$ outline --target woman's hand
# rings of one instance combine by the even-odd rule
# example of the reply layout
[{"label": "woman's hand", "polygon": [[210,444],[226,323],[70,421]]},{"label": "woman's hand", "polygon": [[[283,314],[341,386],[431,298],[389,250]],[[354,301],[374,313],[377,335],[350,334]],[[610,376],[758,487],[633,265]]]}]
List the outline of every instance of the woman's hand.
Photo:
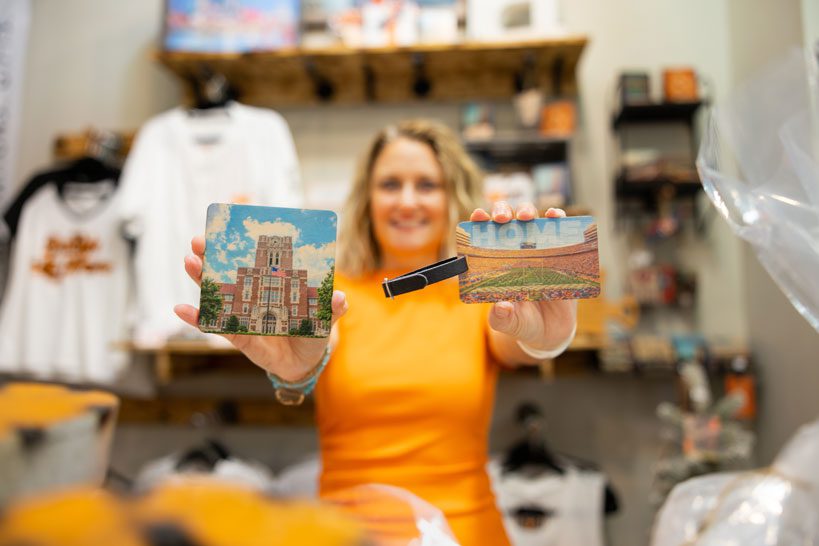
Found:
[{"label": "woman's hand", "polygon": [[[489,316],[489,323],[493,337],[490,342],[496,357],[506,364],[514,364],[534,360],[519,348],[516,342],[519,341],[534,349],[547,351],[558,347],[567,340],[574,330],[576,319],[576,300],[553,300],[534,302],[495,302]],[[493,206],[491,215],[482,209],[477,209],[471,214],[470,221],[476,222],[491,221],[498,223],[506,223],[512,220],[529,221],[535,219],[538,215],[537,209],[530,203],[521,204],[515,212],[507,202],[498,202]],[[549,208],[544,215],[548,218],[559,218],[567,216],[562,209]]]},{"label": "woman's hand", "polygon": [[[256,365],[288,381],[300,379],[309,373],[319,362],[325,348],[333,335],[325,339],[276,336],[268,336],[229,334],[221,334],[248,357]],[[185,270],[197,285],[201,284],[201,280],[205,245],[205,237],[196,237],[190,242],[193,254],[185,257]],[[175,313],[186,323],[198,328],[199,310],[191,305],[181,304],[174,307]],[[334,291],[332,298],[332,325],[348,310],[345,294],[340,291]]]}]

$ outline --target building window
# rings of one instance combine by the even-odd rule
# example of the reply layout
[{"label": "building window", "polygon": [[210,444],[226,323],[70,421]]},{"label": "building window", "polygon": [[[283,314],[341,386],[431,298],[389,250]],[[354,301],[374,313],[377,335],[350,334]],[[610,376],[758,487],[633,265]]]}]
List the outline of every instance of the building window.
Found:
[{"label": "building window", "polygon": [[232,309],[232,305],[228,304],[225,304],[223,308],[223,313],[227,314],[231,313]]},{"label": "building window", "polygon": [[242,313],[246,314],[249,313],[249,307],[250,307],[248,303],[243,303],[242,308]]},{"label": "building window", "polygon": [[292,279],[291,282],[291,289],[297,290],[299,287],[300,286],[299,281],[298,279]]},{"label": "building window", "polygon": [[249,326],[249,318],[247,317],[239,317],[239,321],[240,325],[246,328]]},{"label": "building window", "polygon": [[221,329],[225,329],[227,327],[228,317],[223,317],[221,323]]},{"label": "building window", "polygon": [[299,301],[299,293],[297,289],[295,289],[291,291],[291,303],[298,303]]},{"label": "building window", "polygon": [[226,302],[232,302],[234,297],[233,294],[225,294],[223,297],[223,301]]},{"label": "building window", "polygon": [[258,306],[256,305],[254,305],[252,309],[252,314],[253,316],[257,316],[258,314]]},{"label": "building window", "polygon": [[310,318],[314,318],[316,315],[316,309],[314,308],[310,308],[309,311],[309,316]]},{"label": "building window", "polygon": [[298,306],[292,306],[292,312],[291,316],[295,318],[298,314]]},{"label": "building window", "polygon": [[272,277],[270,280],[270,286],[275,287],[281,287],[281,279],[278,277]]},{"label": "building window", "polygon": [[313,306],[314,306],[318,305],[318,301],[317,298],[308,298],[308,305]]},{"label": "building window", "polygon": [[243,301],[249,301],[251,298],[252,292],[250,288],[243,290],[242,297]]},{"label": "building window", "polygon": [[280,303],[280,292],[277,290],[264,289],[262,293],[260,302],[261,304],[276,303]]},{"label": "building window", "polygon": [[247,289],[251,287],[252,287],[252,283],[253,279],[252,276],[245,276],[244,279],[244,288]]}]

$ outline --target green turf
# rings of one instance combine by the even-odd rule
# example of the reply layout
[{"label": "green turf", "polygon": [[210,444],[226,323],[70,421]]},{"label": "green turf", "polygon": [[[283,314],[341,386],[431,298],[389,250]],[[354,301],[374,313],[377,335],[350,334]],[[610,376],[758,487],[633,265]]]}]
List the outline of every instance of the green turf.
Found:
[{"label": "green turf", "polygon": [[468,288],[469,292],[478,288],[499,287],[518,287],[560,285],[596,286],[599,283],[571,276],[547,268],[541,269],[536,269],[520,268],[508,272],[493,278],[486,279]]}]

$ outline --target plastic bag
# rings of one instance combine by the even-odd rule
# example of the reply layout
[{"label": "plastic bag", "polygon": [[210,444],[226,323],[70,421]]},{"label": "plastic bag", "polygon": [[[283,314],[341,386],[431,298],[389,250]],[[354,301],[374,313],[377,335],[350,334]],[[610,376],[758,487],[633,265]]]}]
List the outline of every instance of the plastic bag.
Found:
[{"label": "plastic bag", "polygon": [[658,515],[653,535],[652,546],[765,546],[784,545],[819,546],[819,464],[819,420],[809,425],[803,426],[780,453],[771,468],[745,473],[720,473],[688,480],[675,488]]},{"label": "plastic bag", "polygon": [[322,500],[334,505],[344,513],[363,525],[376,546],[459,546],[442,512],[430,504],[402,488],[383,484],[366,484],[345,489],[323,496]]},{"label": "plastic bag", "polygon": [[[819,158],[819,121],[819,83],[815,55],[806,56],[797,50],[741,87],[723,103],[714,108],[699,151],[697,166],[706,193],[735,233],[753,246],[760,261],[802,316],[819,332]],[[730,163],[734,159],[740,175],[734,175]]]}]

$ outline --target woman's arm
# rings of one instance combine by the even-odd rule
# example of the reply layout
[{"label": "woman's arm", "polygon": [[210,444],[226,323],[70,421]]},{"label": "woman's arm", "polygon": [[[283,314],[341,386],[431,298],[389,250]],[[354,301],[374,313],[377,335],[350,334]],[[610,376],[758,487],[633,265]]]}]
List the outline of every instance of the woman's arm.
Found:
[{"label": "woman's arm", "polygon": [[[554,300],[538,302],[498,302],[493,305],[489,315],[489,348],[495,359],[502,364],[509,366],[516,366],[522,364],[535,364],[561,353],[573,339],[576,327],[577,300]],[[470,221],[491,221],[505,223],[515,219],[527,222],[537,217],[537,209],[530,203],[522,204],[515,213],[506,202],[499,202],[493,207],[491,216],[481,209],[475,210],[471,216]],[[565,217],[565,212],[560,209],[549,209],[544,216],[552,218]]]},{"label": "woman's arm", "polygon": [[[333,347],[337,343],[338,333],[334,323],[347,311],[347,302],[344,292],[334,291],[332,298],[332,326],[331,335],[327,338],[310,338],[275,336],[264,336],[233,334],[221,334],[248,357],[256,365],[287,381],[296,381],[310,373],[320,361],[329,341]],[[185,257],[185,270],[194,282],[201,284],[202,269],[205,246],[205,237],[195,237],[191,244],[193,254]],[[173,309],[181,319],[192,326],[198,327],[199,310],[191,305],[179,304]]]}]

